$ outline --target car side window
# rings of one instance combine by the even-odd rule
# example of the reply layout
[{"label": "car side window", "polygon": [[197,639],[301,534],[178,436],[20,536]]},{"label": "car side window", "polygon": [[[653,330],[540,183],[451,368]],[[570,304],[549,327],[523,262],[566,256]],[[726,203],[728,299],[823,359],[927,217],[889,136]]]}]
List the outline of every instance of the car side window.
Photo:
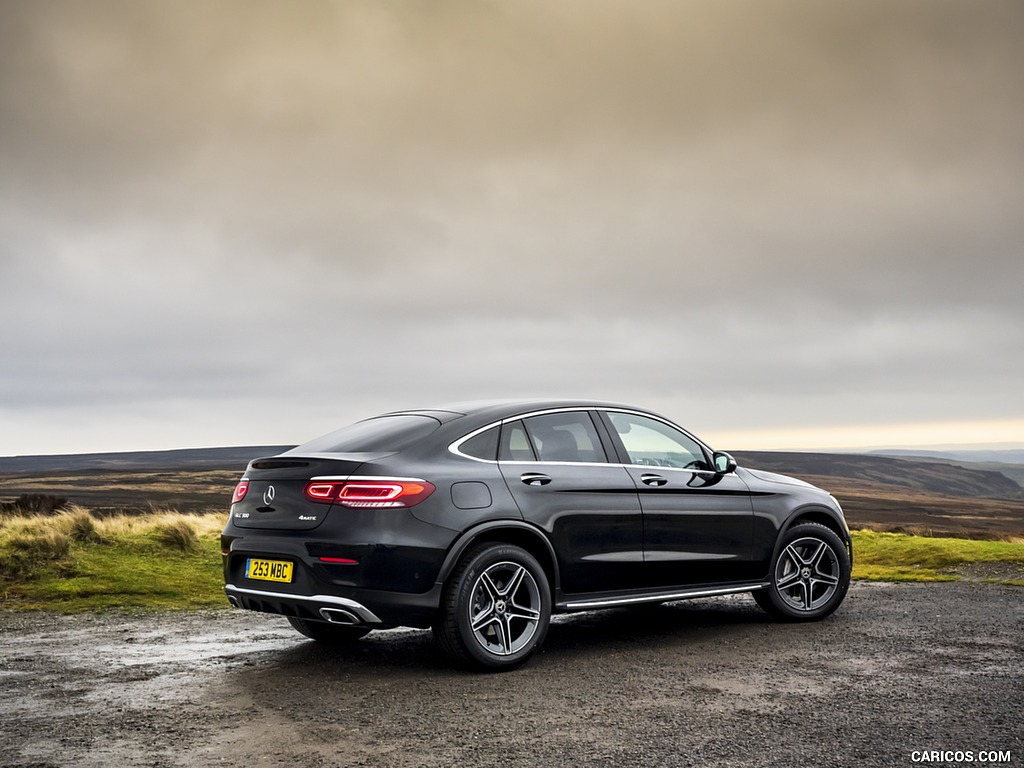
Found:
[{"label": "car side window", "polygon": [[499,428],[495,426],[464,441],[459,447],[459,451],[465,455],[493,462],[496,458],[499,438]]},{"label": "car side window", "polygon": [[536,456],[529,440],[525,427],[520,420],[502,425],[498,456],[499,461],[536,461]]},{"label": "car side window", "polygon": [[532,445],[540,461],[569,462],[607,462],[607,457],[590,414],[584,410],[534,416],[523,420]]},{"label": "car side window", "polygon": [[638,465],[697,469],[708,470],[712,469],[705,452],[700,444],[681,431],[661,421],[636,414],[609,412],[608,417],[628,455],[630,463]]}]

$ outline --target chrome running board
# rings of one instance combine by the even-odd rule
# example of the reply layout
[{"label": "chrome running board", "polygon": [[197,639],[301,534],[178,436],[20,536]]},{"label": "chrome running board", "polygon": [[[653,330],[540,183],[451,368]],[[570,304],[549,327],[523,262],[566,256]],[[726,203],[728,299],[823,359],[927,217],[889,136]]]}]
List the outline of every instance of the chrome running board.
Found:
[{"label": "chrome running board", "polygon": [[586,610],[655,602],[667,602],[686,599],[726,595],[754,591],[768,587],[768,582],[754,582],[749,584],[715,588],[704,588],[661,593],[652,593],[636,596],[613,597],[574,601],[570,601],[557,605],[560,610]]}]

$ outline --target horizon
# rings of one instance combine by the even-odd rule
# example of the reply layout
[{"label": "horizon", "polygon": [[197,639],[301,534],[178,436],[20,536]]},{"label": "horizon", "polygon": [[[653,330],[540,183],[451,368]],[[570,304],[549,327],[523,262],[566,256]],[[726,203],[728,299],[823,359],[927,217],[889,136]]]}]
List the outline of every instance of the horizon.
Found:
[{"label": "horizon", "polygon": [[[934,443],[922,444],[902,443],[850,446],[834,445],[775,445],[759,443],[737,447],[719,440],[713,447],[738,453],[747,452],[773,452],[857,454],[882,453],[889,451],[914,451],[942,453],[951,452],[1024,452],[1024,441],[960,443]],[[28,459],[32,458],[119,455],[128,455],[142,453],[166,453],[211,450],[227,450],[266,447],[293,447],[300,443],[263,441],[262,442],[141,448],[129,449],[0,455],[0,459]]]}]

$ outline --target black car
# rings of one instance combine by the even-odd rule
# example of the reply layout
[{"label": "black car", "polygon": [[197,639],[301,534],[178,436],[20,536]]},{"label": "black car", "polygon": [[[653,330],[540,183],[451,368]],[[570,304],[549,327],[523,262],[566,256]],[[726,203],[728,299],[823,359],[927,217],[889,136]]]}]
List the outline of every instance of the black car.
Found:
[{"label": "black car", "polygon": [[284,615],[299,632],[321,642],[355,641],[372,630],[402,626],[432,628],[441,648],[458,664],[480,669],[505,670],[522,665],[543,643],[551,614],[747,592],[776,619],[819,620],[838,608],[848,590],[852,559],[851,536],[838,502],[826,492],[793,478],[745,468],[659,415],[627,405],[574,401],[493,401],[391,413],[361,421],[277,455],[252,461],[237,487],[222,542],[226,594],[234,606]]}]

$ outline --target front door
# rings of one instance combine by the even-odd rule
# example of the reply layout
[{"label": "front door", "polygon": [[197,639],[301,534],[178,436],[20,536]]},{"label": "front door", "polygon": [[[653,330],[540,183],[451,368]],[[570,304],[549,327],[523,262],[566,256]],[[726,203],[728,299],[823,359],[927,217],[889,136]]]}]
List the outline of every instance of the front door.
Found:
[{"label": "front door", "polygon": [[671,424],[644,415],[626,412],[606,411],[603,415],[612,434],[621,444],[616,448],[625,451],[626,469],[635,483],[643,512],[645,581],[648,585],[661,587],[720,583],[755,578],[758,568],[752,560],[753,513],[749,489],[738,476],[714,471],[711,457],[700,443]]}]

